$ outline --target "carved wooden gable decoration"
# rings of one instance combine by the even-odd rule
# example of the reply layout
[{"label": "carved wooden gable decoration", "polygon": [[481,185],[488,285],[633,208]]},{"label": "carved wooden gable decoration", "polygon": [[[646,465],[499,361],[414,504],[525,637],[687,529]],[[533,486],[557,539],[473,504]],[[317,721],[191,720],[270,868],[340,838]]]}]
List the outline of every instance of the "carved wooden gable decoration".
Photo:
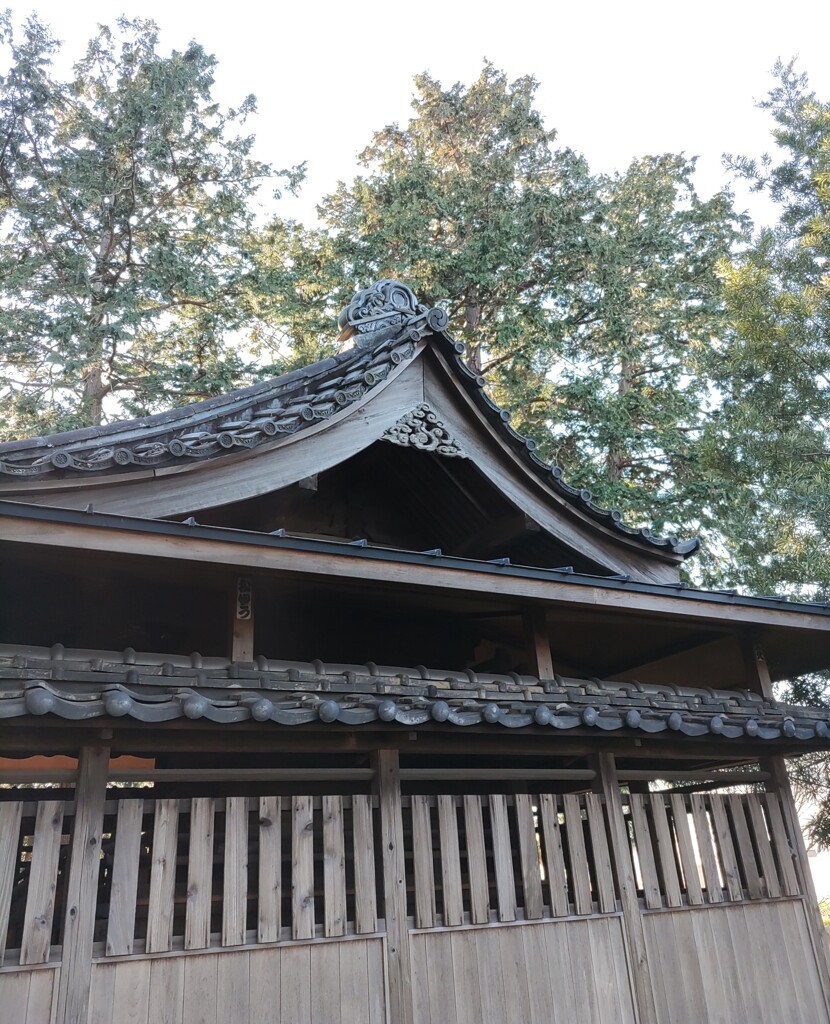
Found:
[{"label": "carved wooden gable decoration", "polygon": [[150,518],[194,517],[200,523],[358,539],[393,547],[440,547],[447,553],[551,567],[573,564],[579,572],[618,573],[639,580],[664,582],[676,580],[678,564],[697,548],[697,542],[658,537],[627,525],[618,511],[597,507],[589,491],[572,488],[563,479],[561,469],[537,458],[534,443],[511,429],[509,414],[492,402],[483,380],[460,358],[464,347],[446,333],[447,317],[441,308],[426,309],[407,286],[386,279],[358,294],[339,317],[344,351],[328,359],[255,386],[172,411],[132,421],[0,445],[0,499]]}]

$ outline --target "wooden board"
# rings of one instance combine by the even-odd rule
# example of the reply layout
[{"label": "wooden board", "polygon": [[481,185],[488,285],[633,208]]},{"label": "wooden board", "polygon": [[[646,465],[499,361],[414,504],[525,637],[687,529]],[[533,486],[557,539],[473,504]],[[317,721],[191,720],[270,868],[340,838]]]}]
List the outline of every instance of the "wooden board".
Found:
[{"label": "wooden board", "polygon": [[617,909],[613,874],[605,825],[604,806],[600,796],[594,793],[586,793],[585,803],[591,841],[592,859],[596,878],[598,907],[601,913],[612,913]]},{"label": "wooden board", "polygon": [[[149,998],[148,1003],[148,1024],[182,1024],[184,1012],[184,979],[185,957],[162,957],[151,961],[150,966]],[[235,1018],[241,1022],[246,1018]]]},{"label": "wooden board", "polygon": [[61,843],[63,819],[63,802],[50,800],[38,802],[35,823],[20,958],[21,965],[44,963],[49,959],[57,880],[58,861]]},{"label": "wooden board", "polygon": [[661,879],[667,907],[678,907],[682,905],[682,900],[674,853],[673,841],[666,811],[666,796],[661,793],[652,793],[650,799],[651,810]]},{"label": "wooden board", "polygon": [[719,903],[723,901],[723,891],[704,797],[700,794],[691,794],[690,801],[695,827],[695,835],[700,855],[706,889],[706,896],[709,903]]},{"label": "wooden board", "polygon": [[415,925],[420,928],[430,928],[434,926],[436,913],[432,830],[431,826],[429,798],[416,793],[411,799],[413,863],[415,894]]},{"label": "wooden board", "polygon": [[774,899],[782,895],[774,855],[760,798],[757,794],[749,794],[746,798],[746,803],[754,845],[758,852],[763,877],[762,885],[766,895]]},{"label": "wooden board", "polygon": [[237,796],[226,798],[225,825],[222,946],[242,945],[246,942],[248,854],[248,818],[246,797]]},{"label": "wooden board", "polygon": [[282,879],[281,874],[282,863],[281,846],[281,798],[277,796],[260,796],[259,801],[259,853],[258,876],[258,924],[257,937],[259,942],[274,942],[279,939],[281,928]]},{"label": "wooden board", "polygon": [[178,829],[178,801],[174,799],[158,799],[156,803],[151,860],[151,867],[146,946],[147,953],[170,950],[172,942],[173,918]]},{"label": "wooden board", "polygon": [[352,798],[355,898],[355,929],[360,934],[376,932],[377,927],[377,903],[373,824],[372,817],[372,798],[367,795],[356,794]]},{"label": "wooden board", "polygon": [[306,796],[293,796],[292,804],[292,936],[295,940],[313,938],[315,925],[314,886],[313,800]]},{"label": "wooden board", "polygon": [[572,794],[566,794],[563,798],[563,803],[571,883],[573,893],[575,913],[579,915],[592,914],[593,905],[582,819],[582,809],[579,797]]},{"label": "wooden board", "polygon": [[739,901],[743,899],[743,894],[739,869],[725,808],[724,797],[713,795],[709,799],[715,833],[720,860],[730,901]]},{"label": "wooden board", "polygon": [[552,794],[544,793],[539,796],[539,810],[543,831],[546,870],[550,895],[552,915],[556,917],[568,916],[569,908],[566,871],[558,813],[557,798]]},{"label": "wooden board", "polygon": [[107,955],[130,955],[133,951],[133,945],[139,865],[141,848],[144,801],[131,799],[120,801],[118,806],[106,944]]},{"label": "wooden board", "polygon": [[747,892],[750,899],[760,899],[764,894],[760,876],[750,835],[745,810],[745,801],[743,797],[735,795],[725,797],[725,805],[732,822],[735,836],[737,840],[737,851],[740,858],[740,863],[746,880]]},{"label": "wooden board", "polygon": [[0,802],[0,967],[3,964],[7,938],[7,931],[14,883],[16,878],[19,852],[20,827],[22,814],[22,803],[18,801]]},{"label": "wooden board", "polygon": [[214,840],[215,804],[213,798],[192,798],[191,805],[186,905],[185,935],[184,942],[185,949],[201,949],[210,946]]},{"label": "wooden board", "polygon": [[765,793],[764,798],[771,829],[772,839],[784,894],[790,896],[798,895],[800,891],[797,878],[794,859],[796,855],[790,844],[785,827],[778,795],[774,793]]},{"label": "wooden board", "polygon": [[483,924],[489,922],[489,885],[481,803],[481,798],[477,795],[465,795],[464,800],[465,832],[469,883],[471,921],[476,924]]},{"label": "wooden board", "polygon": [[346,928],[346,900],[345,847],[343,813],[343,800],[341,796],[332,795],[322,797],[323,831],[324,920],[325,935],[329,937],[344,935]]},{"label": "wooden board", "polygon": [[516,900],[512,856],[512,846],[509,828],[506,797],[500,794],[491,794],[489,798],[493,855],[498,903],[499,921],[514,921],[516,916]]},{"label": "wooden board", "polygon": [[462,924],[463,916],[462,890],[457,815],[454,796],[448,795],[440,795],[437,797],[442,873],[443,918],[445,926],[456,926]]},{"label": "wooden board", "polygon": [[693,844],[685,796],[678,794],[671,794],[672,815],[686,894],[690,906],[703,904],[703,894],[697,861]]},{"label": "wooden board", "polygon": [[532,798],[527,794],[515,794],[515,807],[521,864],[523,899],[525,918],[529,920],[541,918],[543,913],[543,899],[540,866],[540,854],[535,825]]}]

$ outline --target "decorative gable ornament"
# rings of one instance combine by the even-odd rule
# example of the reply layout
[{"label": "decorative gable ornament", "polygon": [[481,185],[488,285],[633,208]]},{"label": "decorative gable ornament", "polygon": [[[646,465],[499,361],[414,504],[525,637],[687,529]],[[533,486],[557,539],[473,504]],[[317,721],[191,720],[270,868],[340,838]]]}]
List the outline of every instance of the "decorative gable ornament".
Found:
[{"label": "decorative gable ornament", "polygon": [[403,447],[410,447],[448,457],[468,458],[458,441],[447,431],[445,426],[428,404],[424,403],[418,406],[400,420],[383,434],[381,439]]},{"label": "decorative gable ornament", "polygon": [[439,307],[430,308],[420,303],[410,287],[392,279],[384,279],[357,293],[347,307],[343,309],[338,319],[340,330],[338,340],[343,341],[355,336],[355,343],[361,348],[375,345],[386,338],[406,332],[410,340],[418,341],[431,331],[443,330],[448,325],[448,314]]}]

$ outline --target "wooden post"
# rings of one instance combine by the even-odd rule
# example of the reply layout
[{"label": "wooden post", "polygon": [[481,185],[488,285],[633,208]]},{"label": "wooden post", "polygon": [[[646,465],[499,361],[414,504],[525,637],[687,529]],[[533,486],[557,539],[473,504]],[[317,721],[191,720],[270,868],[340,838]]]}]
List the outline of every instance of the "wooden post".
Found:
[{"label": "wooden post", "polygon": [[549,637],[546,610],[542,607],[536,607],[525,614],[525,628],[530,657],[531,671],[541,679],[554,679],[554,668]]},{"label": "wooden post", "polygon": [[386,935],[387,969],[389,989],[389,1024],[413,1024],[413,999],[411,989],[411,967],[406,898],[406,887],[399,761],[398,750],[384,749],[376,753],[376,783],[379,797],[381,832]]},{"label": "wooden post", "polygon": [[230,601],[230,635],[229,640],[230,660],[234,662],[252,662],[254,658],[254,597],[252,581],[249,577],[236,577],[231,588]]},{"label": "wooden post", "polygon": [[770,701],[774,700],[773,686],[768,667],[763,651],[759,643],[752,636],[744,636],[741,643],[746,675],[746,683],[748,688],[761,694],[764,699]]},{"label": "wooden post", "polygon": [[63,952],[55,1021],[59,1024],[86,1024],[88,1015],[94,929],[109,755],[109,746],[89,746],[81,748],[76,789],[76,805],[66,897],[66,907],[62,946]]},{"label": "wooden post", "polygon": [[795,851],[795,862],[808,919],[808,928],[816,959],[826,1008],[830,1016],[830,953],[801,828],[784,758],[780,755],[761,760],[761,768],[770,773],[771,779],[766,785],[767,790],[778,795]]},{"label": "wooden post", "polygon": [[614,755],[609,753],[602,753],[597,756],[597,769],[608,816],[612,855],[618,887],[630,961],[630,970],[633,982],[633,996],[639,1024],[657,1024],[657,1015],[645,941],[644,929],[624,817]]}]

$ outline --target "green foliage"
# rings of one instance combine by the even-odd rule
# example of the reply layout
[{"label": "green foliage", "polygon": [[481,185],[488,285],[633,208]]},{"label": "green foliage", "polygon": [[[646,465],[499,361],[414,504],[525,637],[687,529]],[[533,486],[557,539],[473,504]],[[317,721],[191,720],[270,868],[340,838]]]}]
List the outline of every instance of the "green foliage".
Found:
[{"label": "green foliage", "polygon": [[313,314],[345,303],[356,288],[380,277],[397,277],[410,283],[425,303],[446,305],[451,333],[466,342],[468,359],[481,370],[496,398],[514,414],[514,424],[539,442],[541,453],[562,463],[571,478],[596,491],[601,502],[620,506],[635,522],[687,532],[716,524],[721,484],[708,477],[701,450],[707,383],[699,368],[706,349],[726,329],[717,267],[743,229],[726,194],[702,202],[692,184],[693,162],[679,156],[645,157],[617,176],[594,176],[581,156],[556,144],[534,105],[536,81],[528,76],[511,83],[488,62],[475,83],[446,88],[426,73],[417,77],[412,119],[405,127],[391,126],[377,133],[361,156],[365,172],[327,197],[318,209],[325,228],[313,234],[275,221],[260,254],[262,272],[284,299],[274,305],[274,322],[302,337],[306,351],[324,352],[323,335],[315,348],[310,339],[327,318]]},{"label": "green foliage", "polygon": [[795,73],[792,63],[775,67],[778,82],[761,106],[773,115],[776,157],[726,159],[734,170],[780,205],[779,223],[758,233],[744,253],[723,268],[725,292],[734,331],[720,348],[711,373],[724,398],[717,425],[722,469],[742,485],[742,498],[732,508],[723,528],[731,548],[735,581],[759,593],[773,590],[830,595],[830,274],[830,104],[817,101],[804,76]]},{"label": "green foliage", "polygon": [[[253,267],[248,248],[252,223],[251,199],[272,170],[251,158],[252,137],[237,132],[256,107],[250,96],[235,110],[223,111],[211,98],[215,60],[194,42],[183,52],[159,55],[156,27],[151,22],[119,20],[115,31],[102,26],[67,82],[56,79],[51,64],[59,46],[42,23],[31,17],[17,40],[8,11],[0,20],[0,40],[7,50],[11,68],[0,80],[0,359],[5,383],[0,431],[7,436],[98,423],[107,409],[136,415],[238,386],[255,369],[226,343],[229,334],[242,330],[256,313],[249,277]],[[289,187],[300,179],[297,171],[288,173]]]}]

